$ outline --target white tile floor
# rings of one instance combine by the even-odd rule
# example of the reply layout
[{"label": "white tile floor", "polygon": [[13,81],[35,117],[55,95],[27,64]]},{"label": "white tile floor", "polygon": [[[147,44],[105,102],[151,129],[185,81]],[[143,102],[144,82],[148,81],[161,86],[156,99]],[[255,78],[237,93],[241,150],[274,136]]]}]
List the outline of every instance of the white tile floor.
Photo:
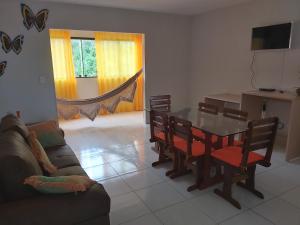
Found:
[{"label": "white tile floor", "polygon": [[256,186],[266,195],[264,200],[259,199],[250,193],[237,187],[233,189],[234,196],[242,203],[243,210],[238,210],[213,193],[213,188],[203,191],[194,191],[189,193],[185,190],[193,181],[193,176],[189,175],[172,180],[165,176],[165,172],[170,168],[170,164],[163,165],[156,168],[151,168],[151,163],[157,159],[157,154],[152,149],[153,145],[149,143],[149,127],[143,124],[143,113],[123,113],[97,118],[94,122],[84,119],[61,122],[61,127],[65,130],[67,143],[72,147],[89,176],[103,184],[112,199],[110,219],[112,225],[218,225],[300,225],[300,162],[288,163],[284,160],[283,148],[277,147],[273,155],[273,165],[266,169],[262,167],[257,168]]}]

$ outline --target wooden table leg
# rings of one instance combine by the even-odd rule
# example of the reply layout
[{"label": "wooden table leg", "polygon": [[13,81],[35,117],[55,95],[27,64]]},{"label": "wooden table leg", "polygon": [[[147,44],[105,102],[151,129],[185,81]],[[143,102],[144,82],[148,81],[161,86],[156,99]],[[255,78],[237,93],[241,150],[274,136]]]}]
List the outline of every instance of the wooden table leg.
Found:
[{"label": "wooden table leg", "polygon": [[191,191],[195,189],[199,189],[202,190],[220,182],[221,182],[222,178],[222,176],[221,175],[217,173],[217,176],[213,177],[213,179],[210,175],[211,167],[211,156],[210,156],[213,145],[212,144],[212,136],[210,133],[206,133],[205,144],[205,155],[204,155],[202,160],[201,161],[202,166],[199,169],[196,180],[196,183],[188,188],[188,191]]}]

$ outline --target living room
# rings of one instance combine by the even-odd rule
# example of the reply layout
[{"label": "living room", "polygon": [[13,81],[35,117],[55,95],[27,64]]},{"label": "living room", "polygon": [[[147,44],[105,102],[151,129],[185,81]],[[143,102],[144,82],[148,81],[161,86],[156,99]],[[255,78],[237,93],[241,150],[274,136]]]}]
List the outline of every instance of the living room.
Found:
[{"label": "living room", "polygon": [[[171,1],[115,1],[30,0],[22,2],[31,8],[34,17],[29,17],[29,23],[40,10],[47,9],[49,14],[45,21],[45,28],[39,33],[34,26],[28,30],[23,23],[24,18],[20,9],[20,0],[3,0],[0,9],[0,31],[5,32],[13,43],[18,35],[24,35],[20,53],[8,52],[0,50],[0,63],[5,62],[5,67],[1,65],[0,88],[0,117],[19,112],[22,121],[28,125],[44,121],[58,120],[58,113],[49,30],[61,30],[144,34],[143,77],[144,86],[142,111],[107,115],[98,115],[93,122],[83,118],[67,121],[60,120],[61,126],[65,131],[66,144],[70,145],[74,153],[66,152],[58,153],[77,156],[76,167],[81,165],[90,178],[103,185],[108,197],[98,201],[106,201],[105,216],[98,214],[93,207],[85,209],[75,202],[76,196],[64,205],[64,197],[56,203],[73,219],[67,218],[61,220],[47,216],[47,221],[42,222],[42,216],[34,216],[35,207],[41,207],[49,214],[53,213],[50,209],[42,207],[44,199],[53,209],[56,204],[51,198],[61,198],[55,195],[41,194],[41,202],[37,204],[30,199],[32,206],[30,217],[26,217],[26,213],[21,214],[22,220],[14,219],[13,204],[29,199],[14,200],[7,199],[0,194],[0,224],[181,224],[300,224],[300,195],[298,121],[298,103],[297,90],[300,86],[300,10],[300,2],[296,0],[259,0]],[[151,163],[159,159],[157,151],[162,151],[159,142],[150,144],[151,133],[149,124],[152,96],[171,95],[171,110],[175,112],[187,108],[197,108],[199,103],[209,98],[220,104],[220,95],[240,96],[241,100],[237,108],[248,113],[248,121],[262,117],[278,117],[276,142],[270,163],[271,167],[257,166],[257,184],[266,198],[262,199],[234,187],[232,191],[234,197],[241,202],[241,211],[214,193],[214,187],[222,187],[223,180],[216,185],[202,190],[186,191],[188,187],[194,183],[195,175],[190,174],[171,179],[164,173],[171,169],[175,160],[170,159],[157,167],[152,167]],[[257,50],[251,49],[254,28],[258,28],[292,23],[288,46],[280,49]],[[258,88],[276,89],[276,92],[260,92]],[[227,106],[231,104],[231,99],[221,99]],[[250,95],[248,91],[255,91],[256,95]],[[1,187],[5,180],[0,178]],[[27,207],[19,207],[18,212]],[[76,207],[72,210],[72,201]],[[5,148],[5,142],[0,149]],[[223,113],[220,107],[219,114]]]}]

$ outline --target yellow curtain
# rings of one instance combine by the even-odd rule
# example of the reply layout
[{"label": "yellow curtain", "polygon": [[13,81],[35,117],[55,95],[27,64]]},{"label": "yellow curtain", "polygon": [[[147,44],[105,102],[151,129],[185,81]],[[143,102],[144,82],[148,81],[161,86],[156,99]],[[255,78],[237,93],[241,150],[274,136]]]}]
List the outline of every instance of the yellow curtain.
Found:
[{"label": "yellow curtain", "polygon": [[71,35],[69,31],[61,30],[50,30],[50,34],[51,48],[53,68],[55,85],[56,96],[57,98],[76,99],[77,97],[77,92],[76,81],[73,62],[72,53]]},{"label": "yellow curtain", "polygon": [[[101,95],[112,90],[122,84],[143,67],[143,35],[141,34],[120,33],[104,32],[96,32],[95,35],[96,44],[97,70],[99,91],[99,95]],[[143,110],[143,76],[140,76],[137,81],[137,88],[133,104],[125,102],[120,103],[116,111],[119,112],[138,111]]]}]

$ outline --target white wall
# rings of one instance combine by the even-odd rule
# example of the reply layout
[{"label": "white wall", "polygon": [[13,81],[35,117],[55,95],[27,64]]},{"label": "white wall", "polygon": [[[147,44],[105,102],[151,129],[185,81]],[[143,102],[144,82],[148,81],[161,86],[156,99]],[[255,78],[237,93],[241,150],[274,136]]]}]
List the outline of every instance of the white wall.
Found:
[{"label": "white wall", "polygon": [[[258,26],[270,25],[285,22],[294,21],[293,48],[290,50],[279,50],[257,51],[254,67],[256,73],[257,87],[272,87],[287,90],[300,85],[300,21],[300,0],[256,0],[249,3],[225,9],[218,10],[194,17],[192,23],[192,55],[189,99],[189,103],[195,106],[205,95],[226,92],[238,93],[252,89],[250,80],[251,74],[250,69],[253,53],[250,49],[251,43],[252,28]],[[268,102],[269,115],[277,115],[287,126],[289,106],[283,104],[278,104],[278,102]],[[286,128],[281,132],[286,133]]]},{"label": "white wall", "polygon": [[299,33],[300,7],[300,0],[256,0],[249,3],[229,8],[214,11],[194,17],[192,23],[192,56],[190,86],[190,103],[194,105],[206,95],[211,94],[225,92],[232,92],[239,93],[243,91],[251,89],[251,84],[250,79],[251,75],[250,68],[253,53],[250,49],[252,28],[258,26],[269,25],[284,22],[295,21],[295,29],[293,40],[293,49],[289,50],[257,51],[256,54],[255,68],[258,87],[273,87],[281,89],[288,89],[296,86],[300,86],[300,37]]},{"label": "white wall", "polygon": [[83,99],[92,98],[99,96],[98,87],[98,85],[97,78],[77,78],[77,94],[79,99]]},{"label": "white wall", "polygon": [[[145,33],[145,68],[146,72],[145,81],[145,91],[146,103],[150,95],[168,93],[172,94],[174,109],[186,104],[188,100],[187,88],[189,63],[191,24],[191,18],[183,16],[115,9],[51,3],[41,3],[33,1],[25,1],[36,13],[39,9],[46,8],[50,10],[47,28],[100,31],[128,32]],[[15,0],[1,0],[0,13],[0,30],[4,31],[13,37],[21,33],[25,35],[25,40],[22,53],[18,56],[13,53],[6,54],[0,49],[0,60],[8,60],[7,72],[0,79],[0,117],[7,112],[13,112],[20,109],[25,121],[30,122],[49,119],[56,117],[56,105],[52,69],[49,36],[47,31],[40,33],[33,29],[28,32],[22,23],[19,1]],[[40,76],[46,77],[46,83],[40,84]]]},{"label": "white wall", "polygon": [[[47,28],[99,31],[130,32],[145,33],[145,53],[146,85],[145,89],[146,103],[150,95],[169,93],[172,95],[172,104],[175,109],[190,104],[195,105],[205,95],[224,91],[239,92],[250,88],[250,66],[252,55],[250,50],[251,28],[255,26],[285,22],[293,20],[299,23],[300,17],[300,0],[258,0],[245,4],[225,9],[218,10],[194,17],[190,17],[116,9],[65,4],[41,3],[28,0],[27,2],[35,12],[43,8],[48,8],[50,12]],[[20,109],[24,119],[28,122],[32,122],[56,117],[56,110],[49,39],[49,35],[47,31],[40,33],[33,29],[29,31],[23,26],[20,11],[19,0],[1,0],[0,15],[0,30],[4,31],[13,37],[21,33],[25,35],[25,40],[22,53],[18,56],[13,53],[5,54],[0,48],[0,60],[8,60],[7,72],[0,79],[0,116]],[[259,86],[272,86],[282,88],[300,86],[300,50],[300,29],[297,29],[294,36],[294,49],[287,51],[270,51],[258,52],[255,66]],[[46,77],[46,83],[40,83],[40,76]],[[281,83],[282,73],[284,78]]]}]

